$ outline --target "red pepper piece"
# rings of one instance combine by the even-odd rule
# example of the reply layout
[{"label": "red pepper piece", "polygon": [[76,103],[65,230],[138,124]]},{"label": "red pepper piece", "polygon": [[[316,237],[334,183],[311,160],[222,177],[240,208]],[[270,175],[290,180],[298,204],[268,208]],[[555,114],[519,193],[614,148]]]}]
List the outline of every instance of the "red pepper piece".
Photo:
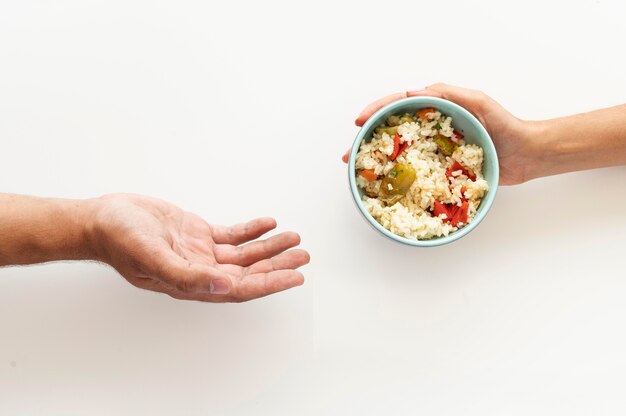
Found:
[{"label": "red pepper piece", "polygon": [[464,223],[466,224],[468,220],[468,216],[469,204],[467,201],[463,201],[461,207],[455,206],[457,209],[452,217],[450,221],[451,226],[456,226],[460,223]]},{"label": "red pepper piece", "polygon": [[369,169],[365,169],[360,172],[360,176],[361,176],[370,182],[377,180],[378,176],[373,170]]},{"label": "red pepper piece", "polygon": [[442,214],[446,214],[444,221],[449,223],[453,226],[456,226],[460,223],[467,223],[468,217],[469,204],[467,201],[463,201],[461,206],[454,204],[445,204],[438,201],[434,201],[433,216],[438,216]]},{"label": "red pepper piece", "polygon": [[391,159],[392,161],[403,153],[403,152],[408,146],[408,142],[404,142],[399,145],[399,147],[398,152],[395,158]]},{"label": "red pepper piece", "polygon": [[456,139],[459,140],[463,139],[464,137],[464,135],[455,130],[453,130],[453,134]]},{"label": "red pepper piece", "polygon": [[462,202],[462,206],[459,211],[459,220],[464,223],[467,223],[469,218],[469,202],[465,200],[465,201]]},{"label": "red pepper piece", "polygon": [[448,221],[452,222],[453,220],[457,215],[460,208],[458,205],[454,204],[447,204],[448,206],[449,215],[448,216]]},{"label": "red pepper piece", "polygon": [[448,211],[446,206],[447,205],[435,200],[434,205],[433,212],[433,216],[438,216],[442,214],[444,214],[448,215]]},{"label": "red pepper piece", "polygon": [[476,176],[468,170],[462,166],[459,162],[455,161],[453,165],[446,172],[446,176],[449,180],[452,176],[452,172],[460,171],[471,180],[474,181],[476,180]]},{"label": "red pepper piece", "polygon": [[433,216],[438,216],[442,214],[446,215],[444,221],[449,222],[453,219],[457,212],[460,207],[455,204],[446,204],[439,201],[434,201]]},{"label": "red pepper piece", "polygon": [[393,138],[394,142],[394,149],[392,153],[389,157],[390,161],[394,161],[400,153],[400,144],[399,140],[402,136],[400,134],[396,133]]},{"label": "red pepper piece", "polygon": [[417,116],[423,120],[428,120],[431,118],[427,116],[430,114],[434,114],[436,110],[432,108],[425,108],[416,112]]}]

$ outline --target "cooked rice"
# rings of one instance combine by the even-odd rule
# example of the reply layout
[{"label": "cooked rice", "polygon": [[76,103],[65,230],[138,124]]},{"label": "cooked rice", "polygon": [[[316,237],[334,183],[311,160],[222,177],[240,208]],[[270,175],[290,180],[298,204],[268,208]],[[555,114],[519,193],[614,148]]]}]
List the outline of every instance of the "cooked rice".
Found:
[{"label": "cooked rice", "polygon": [[[472,222],[482,198],[488,189],[488,184],[482,175],[483,149],[476,145],[467,144],[461,139],[457,140],[454,136],[451,117],[447,117],[436,111],[433,119],[427,122],[419,118],[414,122],[406,122],[398,127],[398,133],[401,134],[400,143],[407,141],[411,143],[395,161],[390,160],[394,147],[393,137],[386,133],[374,133],[371,141],[362,143],[356,158],[356,170],[371,169],[380,177],[371,183],[357,173],[356,180],[357,185],[364,190],[363,202],[369,213],[384,227],[397,235],[413,239],[426,239],[447,235],[466,225],[460,222],[456,227],[444,221],[445,215],[433,216],[432,212],[435,200],[461,206],[463,198],[460,188],[465,187],[465,200],[469,202],[468,223]],[[396,163],[409,164],[416,170],[416,179],[405,196],[397,202],[388,206],[380,196],[371,197],[366,194],[379,195],[383,177],[392,170]],[[437,144],[431,139],[437,133],[452,139],[458,146],[451,156],[444,156],[438,149]],[[446,176],[446,171],[457,161],[476,176],[476,180],[472,181],[459,170],[452,173],[450,180]]]}]

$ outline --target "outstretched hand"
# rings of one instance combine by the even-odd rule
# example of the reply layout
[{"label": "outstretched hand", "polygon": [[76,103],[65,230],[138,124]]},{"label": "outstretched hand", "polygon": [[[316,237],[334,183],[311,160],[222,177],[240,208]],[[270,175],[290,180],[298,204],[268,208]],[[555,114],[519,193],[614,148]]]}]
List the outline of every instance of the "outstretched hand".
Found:
[{"label": "outstretched hand", "polygon": [[[375,101],[367,106],[355,120],[355,124],[360,127],[379,109],[395,101],[412,96],[431,96],[445,99],[456,103],[471,112],[485,127],[493,140],[497,150],[500,164],[500,184],[505,185],[511,185],[518,184],[530,179],[527,169],[529,159],[533,149],[531,149],[532,141],[525,122],[515,117],[494,100],[483,93],[479,91],[438,83],[421,90],[395,93]],[[347,164],[350,150],[343,155],[342,160]]]},{"label": "outstretched hand", "polygon": [[238,302],[258,298],[303,284],[303,275],[295,269],[309,263],[309,253],[300,249],[291,249],[300,243],[300,236],[293,232],[284,232],[263,240],[253,241],[276,227],[276,221],[271,218],[259,218],[243,224],[228,226],[209,224],[199,217],[164,201],[138,195],[114,194],[99,198],[90,237],[94,246],[97,259],[111,265],[132,284],[141,288],[168,294],[174,298],[212,302]]}]

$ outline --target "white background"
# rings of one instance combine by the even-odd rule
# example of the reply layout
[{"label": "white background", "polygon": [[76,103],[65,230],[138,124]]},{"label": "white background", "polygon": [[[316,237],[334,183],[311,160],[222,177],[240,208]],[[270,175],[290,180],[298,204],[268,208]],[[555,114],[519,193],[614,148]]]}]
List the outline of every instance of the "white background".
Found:
[{"label": "white background", "polygon": [[626,283],[624,270],[626,169],[616,168],[559,176],[499,190],[490,214],[472,234],[449,246],[426,250],[401,246],[378,236],[359,216],[349,196],[345,167],[339,159],[358,131],[352,122],[363,106],[381,95],[440,81],[483,89],[521,118],[548,118],[625,102],[624,1],[585,1],[368,2],[106,1],[4,1],[0,5],[0,189],[4,192],[83,198],[116,191],[136,192],[164,198],[215,223],[232,223],[267,214],[277,217],[280,230],[296,229],[312,257],[305,286],[245,304],[219,305],[183,302],[131,287],[111,269],[95,264],[58,264],[0,270],[0,415],[381,415],[603,415],[626,413]]}]

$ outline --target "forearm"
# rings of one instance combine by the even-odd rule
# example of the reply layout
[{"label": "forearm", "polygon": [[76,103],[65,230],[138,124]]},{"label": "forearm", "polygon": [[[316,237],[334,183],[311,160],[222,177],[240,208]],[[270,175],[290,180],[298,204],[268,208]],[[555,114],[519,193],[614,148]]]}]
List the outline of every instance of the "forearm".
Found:
[{"label": "forearm", "polygon": [[533,122],[528,122],[531,140],[534,144],[534,155],[531,172],[533,178],[553,175],[567,172],[622,165],[626,165],[626,105],[614,107],[582,114],[550,120]]},{"label": "forearm", "polygon": [[89,200],[78,200],[38,198],[11,194],[0,194],[0,266],[38,263],[59,260],[80,260],[93,258],[90,240],[90,234],[91,214],[93,202]]}]

